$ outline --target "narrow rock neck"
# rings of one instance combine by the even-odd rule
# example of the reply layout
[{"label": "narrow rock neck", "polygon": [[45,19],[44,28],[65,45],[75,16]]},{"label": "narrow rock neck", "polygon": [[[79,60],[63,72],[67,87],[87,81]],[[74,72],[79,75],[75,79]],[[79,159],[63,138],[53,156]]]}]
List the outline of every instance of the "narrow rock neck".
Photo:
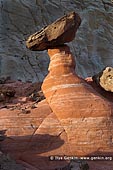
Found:
[{"label": "narrow rock neck", "polygon": [[48,69],[51,75],[57,76],[62,75],[70,74],[73,73],[71,74],[75,73],[75,61],[72,55],[68,46],[66,45],[58,47],[57,47],[53,49],[49,49],[48,52],[48,54],[50,58],[50,64]]}]

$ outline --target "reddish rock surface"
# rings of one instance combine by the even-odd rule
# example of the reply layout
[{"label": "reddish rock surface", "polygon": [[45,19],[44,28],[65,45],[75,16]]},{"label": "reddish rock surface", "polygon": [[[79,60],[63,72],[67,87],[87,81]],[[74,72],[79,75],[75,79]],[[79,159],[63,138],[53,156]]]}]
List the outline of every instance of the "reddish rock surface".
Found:
[{"label": "reddish rock surface", "polygon": [[[0,84],[0,108],[6,108],[10,109],[9,108],[13,109],[17,108],[18,109],[26,109],[30,107],[37,102],[43,99],[44,99],[44,95],[42,93],[41,88],[41,84],[43,83],[24,83],[20,81],[15,81],[17,82],[12,81],[11,82],[7,82],[4,84]],[[11,95],[12,93],[13,91],[13,95]],[[28,105],[29,102],[29,107]],[[34,100],[34,104],[33,102]]]},{"label": "reddish rock surface", "polygon": [[[32,101],[27,98],[29,98],[27,89],[32,89],[29,94],[32,94],[34,90],[38,87],[38,83],[35,84],[18,82],[13,83],[4,84],[4,86],[12,87],[16,92],[15,97],[11,98],[9,102],[1,103],[2,108],[0,110],[0,144],[2,152],[8,154],[20,164],[27,170],[55,170],[55,168],[59,170],[62,167],[69,167],[68,164],[69,161],[66,160],[62,161],[50,161],[48,156],[55,155],[65,155],[69,156],[73,154],[73,150],[76,146],[76,142],[73,146],[68,139],[67,133],[56,116],[52,111],[45,99],[38,103]],[[88,163],[91,170],[105,170],[103,169],[112,170],[109,168],[113,167],[112,161],[104,161],[100,162],[94,161],[89,161]],[[80,137],[81,132],[77,133]],[[108,154],[104,152],[104,155]],[[76,156],[76,153],[73,155]],[[26,98],[27,100],[23,100]],[[29,110],[29,112],[25,111]],[[94,154],[96,153],[91,153]]]},{"label": "reddish rock surface", "polygon": [[11,155],[13,159],[20,160],[16,162],[18,162],[29,167],[32,166],[37,169],[46,169],[48,170],[60,167],[66,166],[67,162],[68,161],[51,161],[49,160],[49,156],[54,155],[59,155],[69,154],[68,150],[70,146],[68,142],[67,141],[67,136],[63,128],[58,120],[55,115],[51,110],[48,104],[45,100],[44,100],[39,103],[38,103],[34,109],[30,109],[30,113],[28,114],[24,113],[20,110],[16,109],[14,110],[6,109],[1,109],[0,112],[0,128],[2,132],[6,131],[4,139],[1,143],[1,148],[3,153],[7,153]]},{"label": "reddish rock surface", "polygon": [[1,85],[2,91],[11,89],[15,91],[15,96],[8,98],[0,103],[0,108],[1,106],[0,113],[0,143],[2,152],[11,155],[12,158],[17,160],[17,162],[21,164],[29,170],[35,170],[40,167],[42,169],[52,169],[66,166],[67,162],[65,161],[50,161],[49,158],[50,155],[68,154],[69,145],[67,141],[67,136],[63,128],[58,120],[55,115],[51,110],[46,100],[39,102],[31,100],[31,95],[35,93],[36,95],[36,91],[40,90],[40,83],[23,83],[19,81],[17,82],[12,82]]},{"label": "reddish rock surface", "polygon": [[106,152],[113,153],[113,143],[112,139],[113,135],[113,105],[104,98],[82,79],[77,76],[74,71],[75,63],[72,55],[70,51],[68,46],[59,47],[52,49],[48,49],[48,53],[50,57],[49,73],[43,82],[42,89],[50,106],[60,122],[62,126],[65,130],[67,134],[68,140],[71,146],[70,154],[71,153],[79,155],[83,155],[92,154],[93,152],[98,153]]},{"label": "reddish rock surface", "polygon": [[46,169],[48,170],[63,166],[64,166],[68,163],[65,161],[50,161],[49,158],[50,155],[62,154],[68,153],[67,150],[69,144],[66,141],[67,136],[63,128],[60,124],[54,113],[52,113],[51,109],[46,101],[46,100],[39,102],[31,100],[31,95],[39,91],[41,83],[24,83],[17,81],[19,82],[14,82],[3,84],[1,86],[3,90],[10,89],[10,86],[15,92],[15,96],[8,99],[0,103],[0,108],[1,106],[0,113],[0,144],[2,152],[10,155],[14,159],[16,159],[18,163],[22,164],[24,168],[25,167],[29,169],[26,170]]}]

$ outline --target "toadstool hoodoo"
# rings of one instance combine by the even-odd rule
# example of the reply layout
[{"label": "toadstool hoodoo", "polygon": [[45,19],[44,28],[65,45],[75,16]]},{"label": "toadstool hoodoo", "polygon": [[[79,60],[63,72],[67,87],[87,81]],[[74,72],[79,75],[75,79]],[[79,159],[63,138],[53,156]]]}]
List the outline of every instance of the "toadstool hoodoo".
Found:
[{"label": "toadstool hoodoo", "polygon": [[[65,130],[68,137],[68,141],[72,149],[69,154],[84,155],[100,152],[104,154],[109,152],[113,153],[113,105],[104,98],[98,93],[94,89],[75,73],[75,62],[73,57],[68,46],[64,44],[73,40],[75,36],[77,30],[81,22],[79,15],[73,12],[68,14],[42,30],[36,33],[29,37],[26,44],[29,49],[34,50],[48,50],[48,54],[50,58],[49,73],[43,82],[42,89],[48,103],[51,108],[56,115],[61,124]],[[62,27],[61,32],[59,31]]]},{"label": "toadstool hoodoo", "polygon": [[82,79],[77,76],[75,72],[75,64],[74,59],[70,51],[68,46],[64,45],[53,49],[48,49],[48,53],[50,57],[49,73],[43,82],[42,89],[50,106],[55,114],[56,114],[58,118],[65,130],[67,134],[69,142],[73,149],[72,154],[89,154],[97,151],[100,152],[106,152],[113,151],[113,145],[112,141],[113,131],[113,109],[112,104],[105,99],[100,95],[89,85]]}]

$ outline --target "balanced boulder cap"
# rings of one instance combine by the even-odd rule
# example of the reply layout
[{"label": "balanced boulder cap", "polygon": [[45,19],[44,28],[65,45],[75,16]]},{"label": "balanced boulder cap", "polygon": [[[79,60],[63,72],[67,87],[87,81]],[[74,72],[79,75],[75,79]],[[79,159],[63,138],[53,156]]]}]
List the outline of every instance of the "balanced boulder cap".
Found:
[{"label": "balanced boulder cap", "polygon": [[56,46],[63,45],[65,43],[72,41],[75,37],[76,32],[81,22],[81,20],[78,14],[74,12],[72,12],[62,17],[46,27],[42,28],[39,32],[37,32],[30,36],[26,42],[26,46],[31,50],[36,51],[40,51],[48,49]]}]

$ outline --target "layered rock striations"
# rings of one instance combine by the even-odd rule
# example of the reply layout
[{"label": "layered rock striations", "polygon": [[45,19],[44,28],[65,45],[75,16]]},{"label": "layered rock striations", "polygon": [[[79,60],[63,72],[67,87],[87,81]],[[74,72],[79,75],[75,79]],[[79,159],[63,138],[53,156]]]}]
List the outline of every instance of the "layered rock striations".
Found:
[{"label": "layered rock striations", "polygon": [[[0,149],[4,153],[6,153],[11,156],[4,157],[5,166],[9,166],[9,160],[7,163],[6,157],[11,161],[10,157],[15,159],[17,163],[22,164],[25,169],[32,170],[40,170],[38,169],[47,170],[53,170],[55,169],[60,170],[66,168],[66,169],[73,165],[77,168],[79,165],[80,161],[76,162],[72,162],[68,165],[69,160],[68,156],[71,156],[72,152],[76,147],[76,142],[73,146],[71,142],[72,141],[68,141],[68,137],[66,132],[60,121],[58,120],[57,116],[53,113],[46,100],[44,100],[39,103],[35,103],[35,107],[31,107],[35,102],[30,103],[27,101],[20,104],[22,105],[17,105],[14,103],[4,103],[4,107],[0,110]],[[98,169],[105,170],[103,169],[111,170],[113,166],[113,161],[90,161],[88,162],[90,170],[100,170]],[[29,89],[34,89],[39,85],[35,83],[35,88],[34,88],[34,84],[29,86],[28,84],[24,84],[15,82],[16,94],[19,98],[24,98],[23,94],[31,93]],[[81,137],[81,133],[84,129],[79,130],[81,125],[82,128],[82,122],[79,126],[80,121],[76,125],[79,127],[78,132],[79,137]],[[59,155],[59,158],[64,156],[65,159],[59,161],[55,159],[54,155]],[[53,161],[48,158],[53,155]],[[103,155],[109,155],[104,152]],[[24,112],[28,110],[29,108],[29,112]],[[12,83],[12,87],[15,85]],[[18,86],[21,89],[17,89]],[[76,156],[76,153],[73,155]],[[23,91],[22,89],[23,86]],[[92,123],[93,125],[93,120]],[[13,163],[14,165],[14,160]]]},{"label": "layered rock striations", "polygon": [[[52,111],[47,102],[42,95],[40,89],[41,83],[23,83],[19,81],[17,82],[11,82],[11,80],[7,80],[5,84],[0,85],[1,90],[1,94],[4,94],[5,99],[0,101],[0,159],[1,169],[9,166],[9,170],[12,163],[12,170],[14,170],[13,167],[15,163],[12,158],[17,162],[23,165],[24,168],[20,170],[27,168],[29,170],[34,170],[38,169],[47,170],[54,169],[60,166],[66,166],[66,161],[50,161],[49,156],[59,154],[59,153],[63,155],[68,151],[67,149],[69,145],[67,140],[67,136],[63,128],[58,120],[56,116]],[[13,90],[14,93],[16,95],[11,95]]]},{"label": "layered rock striations", "polygon": [[42,89],[51,108],[58,118],[66,132],[68,137],[68,140],[71,146],[72,150],[70,150],[70,153],[81,155],[85,155],[90,154],[93,152],[109,152],[113,151],[113,145],[112,141],[113,135],[113,105],[100,95],[89,85],[82,79],[78,77],[74,71],[75,65],[74,59],[72,55],[68,46],[64,45],[64,46],[57,47],[52,49],[48,49],[48,53],[50,57],[49,73],[43,82]]},{"label": "layered rock striations", "polygon": [[[35,108],[29,108],[30,112],[28,113],[24,112],[21,110],[17,108],[13,109],[4,108],[0,110],[0,144],[2,152],[5,153],[9,154],[13,159],[18,160],[19,160],[20,164],[28,166],[30,170],[34,168],[35,170],[39,169],[39,168],[43,170],[45,169],[50,170],[48,169],[53,169],[56,167],[66,165],[66,161],[51,161],[49,160],[49,156],[59,154],[64,155],[66,151],[66,148],[68,148],[68,143],[66,142],[64,146],[64,141],[65,139],[65,142],[67,137],[65,132],[63,128],[54,113],[52,113],[51,109],[46,101],[45,100],[37,104]],[[29,103],[27,103],[27,106],[29,106]]]},{"label": "layered rock striations", "polygon": [[83,1],[77,0],[61,0],[50,0],[46,1],[42,0],[31,0],[33,1],[23,0],[25,1],[20,0],[16,1],[12,0],[0,0],[0,45],[0,77],[2,76],[6,77],[9,76],[13,79],[16,80],[20,79],[24,81],[30,80],[34,82],[43,80],[47,73],[48,66],[49,62],[46,52],[41,53],[33,52],[27,50],[24,43],[28,36],[30,35],[56,20],[58,18],[71,11],[75,11],[82,17],[82,22],[80,28],[77,32],[76,40],[70,43],[71,50],[76,58],[76,70],[79,75],[86,78],[86,77],[91,76],[97,73],[107,66],[113,66],[113,18],[113,11],[112,0],[105,0],[99,1],[91,0],[93,1],[87,0]]}]

